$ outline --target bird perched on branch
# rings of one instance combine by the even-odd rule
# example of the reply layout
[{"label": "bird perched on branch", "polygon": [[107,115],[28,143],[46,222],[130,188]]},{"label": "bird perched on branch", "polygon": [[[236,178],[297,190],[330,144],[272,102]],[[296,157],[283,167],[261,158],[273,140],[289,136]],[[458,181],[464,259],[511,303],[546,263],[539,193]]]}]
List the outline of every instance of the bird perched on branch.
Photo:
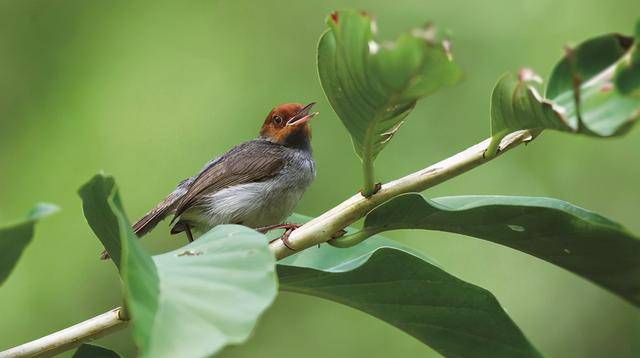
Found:
[{"label": "bird perched on branch", "polygon": [[[288,235],[299,226],[283,222],[291,213],[306,189],[314,179],[316,170],[311,149],[311,130],[308,122],[318,113],[310,111],[315,102],[304,106],[295,102],[278,106],[271,110],[263,124],[258,138],[242,143],[205,165],[199,174],[181,182],[174,191],[133,225],[133,229],[138,237],[142,237],[168,216],[173,215],[171,234],[185,232],[189,240],[193,242],[193,231],[204,232],[220,224],[241,224],[265,232],[276,229],[286,229],[281,238],[288,247]],[[109,258],[108,254],[103,252],[102,259]]]}]

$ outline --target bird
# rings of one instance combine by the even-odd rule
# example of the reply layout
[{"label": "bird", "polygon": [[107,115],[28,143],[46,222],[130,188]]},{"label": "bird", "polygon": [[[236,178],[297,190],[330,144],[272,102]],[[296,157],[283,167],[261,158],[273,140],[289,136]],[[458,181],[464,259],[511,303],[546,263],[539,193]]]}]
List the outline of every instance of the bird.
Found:
[{"label": "bird", "polygon": [[[194,232],[203,233],[220,224],[237,224],[247,226],[263,233],[277,229],[285,229],[284,234],[280,238],[286,246],[291,247],[287,237],[300,225],[284,222],[291,214],[304,193],[316,177],[316,164],[312,155],[310,122],[319,112],[310,112],[316,102],[312,102],[304,106],[298,103],[281,104],[271,110],[264,121],[257,138],[237,145],[224,154],[208,162],[197,175],[181,181],[175,190],[131,226],[138,238],[144,236],[166,218],[172,216],[170,234],[176,234],[184,232],[190,242],[194,240]],[[105,250],[100,257],[107,260],[109,256]]]}]

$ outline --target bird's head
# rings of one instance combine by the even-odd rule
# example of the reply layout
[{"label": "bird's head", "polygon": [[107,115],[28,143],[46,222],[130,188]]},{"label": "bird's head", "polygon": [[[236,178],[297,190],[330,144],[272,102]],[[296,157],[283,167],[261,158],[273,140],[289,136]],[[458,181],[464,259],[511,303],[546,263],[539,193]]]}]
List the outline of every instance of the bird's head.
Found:
[{"label": "bird's head", "polygon": [[315,104],[315,101],[305,106],[295,103],[281,104],[270,111],[260,131],[260,137],[269,141],[286,146],[295,147],[303,147],[309,145],[311,137],[311,131],[308,122],[319,113],[310,111]]}]

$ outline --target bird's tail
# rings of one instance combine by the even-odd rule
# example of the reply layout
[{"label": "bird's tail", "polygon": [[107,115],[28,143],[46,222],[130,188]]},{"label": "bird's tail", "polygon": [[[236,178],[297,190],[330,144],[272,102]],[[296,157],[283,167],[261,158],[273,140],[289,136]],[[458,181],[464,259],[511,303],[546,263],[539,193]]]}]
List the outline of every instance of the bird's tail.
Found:
[{"label": "bird's tail", "polygon": [[[160,222],[170,214],[175,211],[175,207],[180,199],[184,194],[183,190],[178,189],[165,198],[162,202],[158,203],[154,208],[147,213],[135,223],[132,226],[133,231],[138,237],[142,237],[153,229]],[[100,258],[101,260],[105,260],[111,258],[106,250],[101,253]]]}]

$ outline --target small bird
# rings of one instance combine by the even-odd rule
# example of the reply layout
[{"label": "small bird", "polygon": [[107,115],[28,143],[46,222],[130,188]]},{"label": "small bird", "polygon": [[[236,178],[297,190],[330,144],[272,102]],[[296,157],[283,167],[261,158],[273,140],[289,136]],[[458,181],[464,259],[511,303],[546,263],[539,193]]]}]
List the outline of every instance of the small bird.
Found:
[{"label": "small bird", "polygon": [[[283,222],[291,213],[305,191],[315,178],[316,166],[312,156],[310,120],[319,113],[310,111],[316,103],[312,102],[306,106],[296,103],[281,104],[270,111],[261,128],[258,138],[240,144],[206,164],[199,174],[180,182],[176,189],[133,225],[133,229],[138,237],[145,235],[169,215],[173,215],[171,234],[185,232],[189,241],[193,241],[193,231],[203,233],[220,224],[239,224],[254,228],[263,233],[276,229],[286,229],[281,238],[288,247],[288,236],[298,225]],[[105,250],[100,258],[105,259],[109,257]]]}]

